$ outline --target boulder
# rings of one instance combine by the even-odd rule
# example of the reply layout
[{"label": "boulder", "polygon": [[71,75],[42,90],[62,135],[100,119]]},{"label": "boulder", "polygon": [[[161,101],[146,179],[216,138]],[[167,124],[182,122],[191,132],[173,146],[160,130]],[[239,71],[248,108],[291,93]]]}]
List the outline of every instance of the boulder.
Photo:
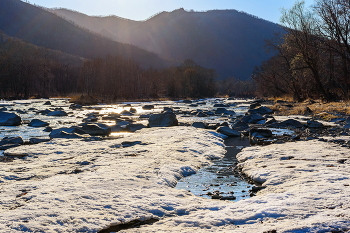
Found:
[{"label": "boulder", "polygon": [[92,135],[102,135],[100,136],[109,135],[111,132],[111,128],[108,126],[104,124],[98,123],[85,123],[78,125],[80,126],[79,129],[80,129],[86,133]]},{"label": "boulder", "polygon": [[254,109],[258,107],[261,107],[261,104],[259,103],[252,103],[249,107],[249,109]]},{"label": "boulder", "polygon": [[141,107],[143,108],[141,109],[146,110],[150,110],[154,109],[154,105],[145,105]]},{"label": "boulder", "polygon": [[21,125],[22,119],[21,121],[21,117],[14,113],[2,112],[0,110],[0,126],[16,126]]},{"label": "boulder", "polygon": [[131,116],[134,114],[129,111],[125,110],[121,112],[120,115],[125,116]]},{"label": "boulder", "polygon": [[273,113],[273,109],[272,111],[270,108],[263,106],[260,107],[255,109],[251,109],[247,111],[251,114],[258,114],[262,115],[269,114]]},{"label": "boulder", "polygon": [[191,125],[193,126],[191,127],[200,128],[206,129],[207,127],[207,125],[205,123],[201,122],[195,122]]},{"label": "boulder", "polygon": [[178,121],[175,114],[170,112],[165,112],[167,113],[157,114],[151,115],[148,121],[149,123],[149,127],[163,127],[176,126],[178,125]]},{"label": "boulder", "polygon": [[7,137],[3,138],[0,142],[0,150],[5,150],[10,148],[17,147],[23,144],[24,142],[22,138],[23,137],[18,136],[16,137]]},{"label": "boulder", "polygon": [[129,112],[130,111],[132,113],[136,113],[138,111],[134,108],[130,108]]},{"label": "boulder", "polygon": [[53,130],[51,132],[49,135],[50,138],[81,138],[85,136],[81,135],[86,133],[80,129],[76,127],[72,127],[70,128],[61,128]]},{"label": "boulder", "polygon": [[28,126],[35,127],[45,127],[49,125],[49,123],[43,121],[38,119],[33,119],[28,125]]},{"label": "boulder", "polygon": [[258,139],[263,138],[268,138],[272,137],[272,131],[268,129],[256,128],[254,128],[250,130],[249,134],[250,138],[256,138]]},{"label": "boulder", "polygon": [[45,101],[47,102],[43,103],[43,105],[51,105],[51,102],[49,101]]},{"label": "boulder", "polygon": [[311,120],[307,122],[307,127],[310,128],[323,128],[324,126],[323,124],[317,121]]},{"label": "boulder", "polygon": [[207,114],[206,114],[202,112],[199,112],[195,115],[198,117],[207,117]]},{"label": "boulder", "polygon": [[29,141],[30,144],[36,144],[49,141],[52,139],[38,138],[30,138]]},{"label": "boulder", "polygon": [[255,124],[260,121],[264,120],[266,119],[262,116],[258,114],[249,114],[251,115],[247,115],[242,118],[241,121],[246,123]]},{"label": "boulder", "polygon": [[236,130],[234,130],[226,126],[222,126],[218,128],[217,131],[218,132],[227,136],[232,137],[240,137],[241,135],[241,133]]},{"label": "boulder", "polygon": [[225,108],[218,108],[215,110],[215,114],[222,114],[226,112],[228,110]]},{"label": "boulder", "polygon": [[65,111],[59,110],[57,111],[53,111],[48,113],[47,116],[68,116],[68,115]]},{"label": "boulder", "polygon": [[130,124],[126,126],[125,129],[126,131],[130,132],[134,132],[138,130],[140,130],[144,128],[146,128],[146,126],[142,124]]},{"label": "boulder", "polygon": [[288,120],[282,122],[270,124],[269,127],[282,128],[286,128],[290,127],[295,128],[302,128],[304,125],[300,122],[296,120],[292,119],[288,119]]},{"label": "boulder", "polygon": [[232,128],[238,131],[242,131],[248,129],[249,127],[248,123],[241,121],[239,121],[235,123],[232,125]]}]

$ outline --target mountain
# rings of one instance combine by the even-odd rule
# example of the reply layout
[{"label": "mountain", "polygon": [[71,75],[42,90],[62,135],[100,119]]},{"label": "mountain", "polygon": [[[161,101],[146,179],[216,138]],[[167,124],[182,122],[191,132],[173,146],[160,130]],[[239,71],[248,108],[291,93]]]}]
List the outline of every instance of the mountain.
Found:
[{"label": "mountain", "polygon": [[183,9],[179,9],[171,12],[162,12],[144,21],[135,21],[122,18],[116,16],[100,17],[94,17],[85,15],[81,13],[64,9],[52,9],[52,12],[83,27],[117,41],[133,44],[145,49],[156,53],[165,58],[180,61],[187,59],[192,59],[199,64],[205,67],[214,69],[217,71],[219,78],[235,77],[244,80],[249,78],[255,66],[260,65],[262,61],[266,60],[272,55],[265,52],[265,40],[273,38],[276,33],[283,33],[283,29],[278,25],[273,23],[236,10],[216,10],[205,12],[188,12]]},{"label": "mountain", "polygon": [[139,48],[135,46],[114,41],[85,29],[65,20],[58,16],[41,8],[32,5],[28,3],[17,0],[0,0],[0,30],[12,37],[18,38],[26,42],[39,46],[90,59],[100,57],[104,57],[107,55],[118,55],[135,60],[143,67],[147,67],[151,66],[157,68],[165,67],[171,65],[172,63],[161,58],[157,55]]}]

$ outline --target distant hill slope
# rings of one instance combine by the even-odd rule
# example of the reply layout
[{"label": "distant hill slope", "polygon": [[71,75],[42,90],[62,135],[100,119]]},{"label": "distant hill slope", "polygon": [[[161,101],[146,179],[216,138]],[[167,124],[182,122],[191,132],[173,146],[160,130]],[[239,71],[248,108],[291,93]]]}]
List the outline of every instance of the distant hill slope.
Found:
[{"label": "distant hill slope", "polygon": [[9,46],[8,42],[12,43],[11,44],[10,46],[14,46],[18,48],[26,48],[27,51],[38,51],[49,60],[52,61],[73,66],[81,66],[86,59],[83,58],[78,56],[69,54],[56,50],[49,49],[24,42],[21,40],[17,38],[11,37],[5,34],[1,31],[0,32],[0,49],[2,49],[6,50],[7,49],[1,46]]},{"label": "distant hill slope", "polygon": [[187,59],[193,59],[201,65],[210,68],[216,69],[220,78],[232,77],[233,76],[241,79],[245,79],[249,78],[254,67],[271,56],[265,52],[265,40],[273,37],[275,33],[282,32],[282,28],[278,25],[235,10],[216,10],[205,12],[188,12],[182,9],[179,9],[172,12],[163,12],[145,21],[134,21],[121,18],[115,16],[101,17],[93,17],[65,9],[56,9],[52,11],[63,17],[91,30],[121,42],[133,44],[145,49],[156,53],[163,57],[180,61]]},{"label": "distant hill slope", "polygon": [[103,57],[107,55],[120,55],[126,58],[132,58],[144,67],[152,66],[157,68],[169,66],[171,63],[160,58],[155,54],[144,50],[132,45],[120,43],[92,33],[71,23],[52,13],[19,0],[0,0],[0,29],[6,34],[10,36],[15,37],[38,46],[44,47],[87,58]]}]

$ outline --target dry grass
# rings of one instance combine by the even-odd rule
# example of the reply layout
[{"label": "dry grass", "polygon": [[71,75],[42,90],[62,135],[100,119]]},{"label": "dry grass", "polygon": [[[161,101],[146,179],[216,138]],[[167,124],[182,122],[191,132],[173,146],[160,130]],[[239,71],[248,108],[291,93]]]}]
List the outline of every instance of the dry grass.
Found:
[{"label": "dry grass", "polygon": [[339,117],[339,115],[350,115],[350,102],[336,102],[324,103],[320,101],[305,101],[301,103],[294,103],[289,105],[287,104],[281,104],[279,103],[272,106],[272,109],[275,110],[276,114],[281,115],[309,115],[325,120],[330,120]]}]

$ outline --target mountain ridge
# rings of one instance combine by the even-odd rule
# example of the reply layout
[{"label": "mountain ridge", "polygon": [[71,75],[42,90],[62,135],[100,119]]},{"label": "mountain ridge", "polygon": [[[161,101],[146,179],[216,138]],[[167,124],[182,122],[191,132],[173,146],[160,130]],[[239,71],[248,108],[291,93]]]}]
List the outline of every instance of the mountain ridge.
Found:
[{"label": "mountain ridge", "polygon": [[[265,53],[265,40],[271,39],[276,33],[283,33],[282,27],[272,22],[235,10],[214,10],[203,12],[189,12],[181,8],[170,12],[165,11],[158,13],[144,21],[134,21],[115,16],[101,17],[96,16],[92,17],[81,13],[78,13],[84,20],[79,19],[76,13],[67,9],[57,9],[52,11],[61,16],[73,21],[79,25],[101,34],[114,40],[135,45],[158,54],[166,59],[180,61],[187,59],[193,59],[199,64],[205,67],[216,69],[218,74],[219,78],[234,77],[241,79],[248,79],[255,66],[261,65],[261,62],[272,56]],[[122,27],[115,30],[116,27],[110,26],[113,21],[118,25],[122,25]]]}]

